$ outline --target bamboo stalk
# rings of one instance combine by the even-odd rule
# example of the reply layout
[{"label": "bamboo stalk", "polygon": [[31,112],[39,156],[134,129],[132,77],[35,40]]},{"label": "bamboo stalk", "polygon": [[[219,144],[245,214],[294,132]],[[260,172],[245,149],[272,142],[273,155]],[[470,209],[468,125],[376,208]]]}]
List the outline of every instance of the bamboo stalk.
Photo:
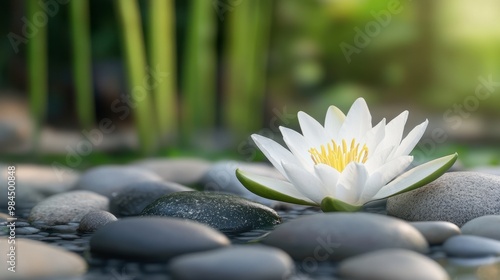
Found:
[{"label": "bamboo stalk", "polygon": [[76,96],[77,104],[76,104],[78,119],[82,127],[89,129],[95,124],[95,112],[92,85],[91,60],[91,50],[89,14],[89,5],[87,1],[77,1],[70,1],[70,14],[72,34],[73,52],[73,72],[75,84]]},{"label": "bamboo stalk", "polygon": [[[30,109],[32,117],[34,121],[33,136],[34,142],[33,148],[34,152],[38,152],[40,147],[40,138],[41,128],[46,118],[47,99],[48,87],[47,48],[47,23],[35,26],[36,30],[32,38],[28,40],[27,44],[28,54],[27,52],[28,68],[28,88],[30,99]],[[31,21],[37,13],[44,13],[40,5],[38,5],[38,0],[27,0],[27,18]]]},{"label": "bamboo stalk", "polygon": [[224,118],[225,124],[238,137],[246,137],[250,133],[255,131],[262,125],[263,117],[262,107],[265,93],[267,61],[272,4],[266,0],[244,1],[230,14],[226,32],[228,33],[227,47],[228,57],[228,72],[225,90],[226,102],[224,108]]},{"label": "bamboo stalk", "polygon": [[215,122],[215,108],[216,104],[215,85],[216,70],[215,63],[215,23],[214,21],[216,14],[213,9],[212,1],[198,0],[190,1],[189,18],[186,43],[185,45],[186,51],[183,58],[184,64],[182,84],[182,136],[185,141],[189,139],[199,130],[213,129]]},{"label": "bamboo stalk", "polygon": [[119,0],[115,0],[115,2],[118,12],[122,29],[122,34],[125,50],[129,85],[132,99],[135,104],[135,110],[134,112],[142,154],[150,154],[156,150],[157,146],[155,125],[153,118],[153,112],[150,99],[149,83],[152,79],[151,73],[147,72],[146,58],[139,7],[136,0],[129,0],[125,1]]},{"label": "bamboo stalk", "polygon": [[175,6],[173,0],[150,0],[149,5],[149,64],[156,72],[166,74],[160,80],[156,81],[156,86],[152,88],[152,92],[155,99],[156,115],[160,137],[171,136],[175,139],[177,130],[177,111],[176,88],[176,58],[175,35]]}]

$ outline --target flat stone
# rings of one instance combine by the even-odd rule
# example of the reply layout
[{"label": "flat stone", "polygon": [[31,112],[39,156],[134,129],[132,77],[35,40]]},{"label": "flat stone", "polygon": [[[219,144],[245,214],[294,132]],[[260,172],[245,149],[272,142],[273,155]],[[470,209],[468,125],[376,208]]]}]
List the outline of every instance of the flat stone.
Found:
[{"label": "flat stone", "polygon": [[65,279],[82,275],[87,271],[87,263],[83,258],[76,254],[65,250],[59,247],[48,245],[45,243],[38,241],[20,238],[16,238],[15,249],[16,258],[15,259],[15,273],[7,270],[8,264],[7,254],[10,248],[14,244],[8,244],[8,238],[0,238],[0,261],[4,269],[0,269],[0,279],[23,279],[27,280],[38,279]]},{"label": "flat stone", "polygon": [[500,215],[488,215],[476,218],[468,222],[461,227],[463,234],[479,236],[485,237],[493,239],[500,241]]},{"label": "flat stone", "polygon": [[426,221],[422,222],[410,222],[410,224],[418,230],[424,237],[430,245],[439,245],[446,241],[450,237],[461,234],[461,231],[459,227],[453,223],[440,221]]},{"label": "flat stone", "polygon": [[450,172],[445,174],[436,180],[421,188],[389,198],[387,202],[387,214],[410,221],[448,221],[460,226],[475,218],[487,215],[500,215],[500,176],[491,175],[474,172]]},{"label": "flat stone", "polygon": [[128,185],[117,191],[114,197],[111,198],[110,203],[110,212],[120,217],[133,216],[139,215],[145,207],[160,197],[167,194],[183,191],[193,191],[191,189],[176,183],[161,181],[144,181],[142,182],[135,182]]},{"label": "flat stone", "polygon": [[443,245],[443,249],[446,254],[450,257],[477,258],[489,256],[500,256],[500,241],[488,238],[476,236],[468,235],[460,235],[449,238]]},{"label": "flat stone", "polygon": [[307,260],[311,258],[318,261],[338,260],[382,249],[398,248],[411,250],[425,254],[428,250],[428,245],[424,237],[413,227],[402,220],[377,214],[365,213],[321,213],[313,215],[300,217],[285,223],[275,229],[262,239],[261,243],[283,249],[296,260]]},{"label": "flat stone", "polygon": [[203,190],[206,191],[222,192],[236,194],[243,197],[260,203],[273,208],[285,207],[289,204],[261,197],[247,190],[238,180],[235,173],[237,168],[239,168],[252,173],[279,179],[284,179],[280,173],[273,167],[267,164],[261,163],[252,163],[233,161],[223,161],[213,164],[211,167],[202,178],[200,184]]},{"label": "flat stone", "polygon": [[189,253],[206,251],[228,246],[230,242],[225,235],[205,225],[191,221],[174,218],[156,217],[133,217],[122,219],[105,225],[94,233],[90,240],[90,250],[92,254],[103,257],[107,257],[140,261],[165,261],[177,256]]},{"label": "flat stone", "polygon": [[28,220],[31,222],[43,221],[47,225],[66,224],[70,222],[78,222],[89,212],[96,210],[108,210],[108,198],[93,192],[85,191],[72,191],[55,195],[40,202],[34,206],[30,213]]},{"label": "flat stone", "polygon": [[113,222],[117,220],[117,218],[112,214],[106,211],[92,211],[83,216],[80,222],[78,229],[79,232],[93,232],[105,225],[111,222]]},{"label": "flat stone", "polygon": [[437,263],[431,259],[423,255],[408,250],[398,249],[385,249],[350,258],[342,262],[339,267],[339,273],[343,279],[358,280],[399,280],[403,279],[408,280],[448,280],[450,278],[444,269]]},{"label": "flat stone", "polygon": [[270,227],[280,223],[282,218],[272,209],[261,204],[234,195],[215,192],[206,192],[192,191],[174,193],[161,197],[149,205],[143,210],[142,215],[149,216],[162,216],[175,217],[193,220],[205,224],[222,231],[232,233],[246,231],[254,229]]},{"label": "flat stone", "polygon": [[35,234],[39,232],[40,232],[40,230],[36,228],[32,227],[17,227],[16,230],[16,234],[19,235],[28,235]]},{"label": "flat stone", "polygon": [[133,163],[133,165],[149,170],[160,176],[163,180],[177,183],[185,185],[192,185],[198,183],[211,166],[210,162],[202,159],[194,158],[174,158],[170,159],[158,158],[150,158]]},{"label": "flat stone", "polygon": [[240,245],[199,253],[191,254],[179,257],[172,260],[169,267],[172,275],[174,279],[183,280],[196,280],[201,279],[212,280],[228,280],[232,279],[245,280],[278,280],[287,279],[292,273],[294,268],[294,264],[291,258],[283,251],[275,248],[264,246],[256,246]]},{"label": "flat stone", "polygon": [[112,165],[108,165],[104,166],[101,166],[90,169],[83,173],[75,186],[75,189],[91,191],[101,194],[111,199],[119,191],[124,187],[134,182],[155,181],[162,181],[161,177],[150,171],[136,167]]},{"label": "flat stone", "polygon": [[[16,196],[16,206],[31,206],[51,195],[64,192],[70,190],[78,179],[80,175],[75,170],[68,168],[28,164],[17,164],[14,176],[15,176]],[[0,174],[0,182],[7,182],[9,174],[7,172],[7,165],[0,164],[0,170],[4,170]],[[7,195],[0,195],[0,205],[2,208],[7,206]],[[1,183],[0,186],[0,193],[5,194],[7,193],[7,183]]]}]

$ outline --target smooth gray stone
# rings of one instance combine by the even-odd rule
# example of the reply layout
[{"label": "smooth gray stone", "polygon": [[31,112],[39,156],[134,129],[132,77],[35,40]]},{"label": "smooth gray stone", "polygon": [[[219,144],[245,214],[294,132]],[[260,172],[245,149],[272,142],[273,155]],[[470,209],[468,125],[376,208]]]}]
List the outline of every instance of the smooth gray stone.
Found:
[{"label": "smooth gray stone", "polygon": [[193,220],[208,225],[221,231],[235,233],[260,228],[270,227],[280,223],[282,218],[274,211],[270,208],[260,204],[234,195],[214,192],[207,192],[191,191],[189,192],[179,192],[161,197],[149,205],[143,210],[142,215],[147,216],[163,216],[174,217]]},{"label": "smooth gray stone", "polygon": [[101,194],[111,199],[113,197],[124,187],[134,182],[155,181],[162,181],[161,177],[150,171],[136,167],[112,165],[106,165],[92,168],[83,173],[75,186],[75,189],[91,191]]},{"label": "smooth gray stone", "polygon": [[461,229],[463,234],[479,236],[485,237],[493,239],[500,241],[500,215],[487,215],[485,216],[479,217],[472,220],[463,225]]},{"label": "smooth gray stone", "polygon": [[189,253],[200,252],[228,246],[230,242],[225,235],[205,225],[191,221],[174,218],[158,217],[132,217],[122,219],[108,224],[102,227],[94,233],[90,240],[90,249],[91,253],[102,257],[107,257],[140,261],[165,261],[177,256]]},{"label": "smooth gray stone", "polygon": [[267,164],[261,163],[252,163],[233,161],[223,161],[213,164],[203,177],[200,183],[203,191],[207,191],[222,192],[236,194],[243,197],[263,204],[273,208],[287,207],[289,204],[261,197],[247,190],[238,180],[235,173],[237,168],[250,172],[264,176],[280,179],[284,180],[283,176],[273,167]]},{"label": "smooth gray stone", "polygon": [[120,217],[133,216],[139,215],[145,207],[160,197],[167,194],[183,191],[193,191],[191,189],[176,183],[161,181],[145,181],[141,182],[135,182],[128,185],[116,192],[115,196],[110,199],[110,212]]},{"label": "smooth gray stone", "polygon": [[[49,196],[67,191],[71,189],[80,176],[78,172],[69,168],[28,164],[17,164],[14,176],[15,177],[16,195],[15,201],[17,206],[32,206]],[[0,207],[7,207],[8,200],[7,197],[7,183],[9,174],[7,172],[8,165],[0,164],[0,182],[5,182],[0,185]]]},{"label": "smooth gray stone", "polygon": [[483,237],[468,235],[460,235],[449,238],[443,245],[443,249],[446,254],[451,257],[476,258],[490,256],[500,256],[500,241]]},{"label": "smooth gray stone", "polygon": [[71,191],[64,193],[55,195],[48,198],[35,205],[31,211],[28,220],[31,222],[43,222],[48,225],[66,224],[70,222],[78,222],[89,212],[97,210],[108,210],[109,204],[108,198],[96,193],[88,191]]},{"label": "smooth gray stone", "polygon": [[459,227],[453,223],[441,221],[426,221],[422,222],[410,222],[410,225],[414,226],[424,237],[430,245],[439,245],[446,241],[450,237],[461,234],[461,231]]},{"label": "smooth gray stone", "polygon": [[431,259],[423,255],[408,250],[396,249],[385,249],[350,258],[342,262],[339,267],[339,273],[344,279],[355,280],[411,280],[446,280],[450,279],[445,270],[437,263]]},{"label": "smooth gray stone", "polygon": [[365,213],[322,213],[313,215],[300,217],[283,224],[275,229],[262,239],[261,243],[283,249],[296,260],[304,260],[311,259],[315,261],[340,260],[357,255],[382,249],[399,248],[425,253],[428,251],[428,244],[424,237],[413,227],[402,220],[377,214]]},{"label": "smooth gray stone", "polygon": [[487,215],[500,215],[500,176],[489,175],[476,172],[449,172],[425,186],[412,191],[391,197],[387,200],[387,214],[410,221],[448,221],[460,226],[475,218]]},{"label": "smooth gray stone", "polygon": [[185,185],[190,185],[198,183],[211,166],[210,162],[202,159],[194,158],[174,158],[170,159],[160,158],[151,158],[139,161],[133,163],[133,166],[137,166],[151,171],[157,174],[165,181],[174,182]]},{"label": "smooth gray stone", "polygon": [[80,256],[74,253],[65,250],[57,246],[52,246],[43,242],[21,238],[16,238],[16,272],[7,271],[7,254],[9,247],[13,245],[8,243],[6,238],[0,238],[0,261],[3,267],[0,271],[0,279],[74,279],[71,277],[76,277],[84,274],[87,270],[87,262]]},{"label": "smooth gray stone", "polygon": [[35,234],[39,232],[40,232],[40,230],[36,228],[32,227],[21,227],[16,229],[15,231],[17,235],[28,235]]},{"label": "smooth gray stone", "polygon": [[196,280],[200,279],[211,280],[253,280],[257,279],[262,280],[278,280],[287,279],[292,273],[294,269],[294,264],[292,259],[283,251],[272,247],[253,245],[243,245],[241,246],[233,246],[221,249],[206,252],[191,254],[179,257],[172,260],[169,266],[173,279],[180,280]]},{"label": "smooth gray stone", "polygon": [[78,229],[79,232],[93,232],[105,225],[111,222],[113,222],[117,220],[117,218],[112,214],[106,211],[94,211],[87,213],[81,220]]}]

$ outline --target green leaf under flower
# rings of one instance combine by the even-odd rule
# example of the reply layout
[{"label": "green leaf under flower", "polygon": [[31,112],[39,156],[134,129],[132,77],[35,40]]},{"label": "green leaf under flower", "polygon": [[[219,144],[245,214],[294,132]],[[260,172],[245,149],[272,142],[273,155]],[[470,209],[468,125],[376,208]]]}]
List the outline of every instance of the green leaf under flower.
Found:
[{"label": "green leaf under flower", "polygon": [[321,202],[321,210],[324,212],[355,212],[360,210],[364,207],[362,206],[358,206],[352,205],[342,201],[329,196],[326,196]]}]

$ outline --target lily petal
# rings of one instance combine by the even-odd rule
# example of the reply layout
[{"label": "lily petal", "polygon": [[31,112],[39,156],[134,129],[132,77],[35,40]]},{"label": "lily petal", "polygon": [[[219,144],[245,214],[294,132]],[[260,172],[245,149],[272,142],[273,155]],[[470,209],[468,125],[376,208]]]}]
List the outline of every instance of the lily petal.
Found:
[{"label": "lily petal", "polygon": [[436,179],[443,174],[453,165],[459,155],[456,153],[454,154],[439,158],[418,166],[404,173],[385,186],[374,196],[373,200],[384,198],[416,189],[429,183]]},{"label": "lily petal", "polygon": [[297,132],[291,129],[284,127],[280,126],[279,128],[283,136],[284,141],[292,153],[301,161],[303,166],[312,170],[314,163],[309,152],[311,145],[304,136]]},{"label": "lily petal", "polygon": [[354,203],[358,200],[361,193],[368,177],[368,172],[364,165],[356,162],[350,162],[342,172],[339,179],[336,190],[337,198],[347,203]]},{"label": "lily petal", "polygon": [[257,134],[253,134],[251,137],[259,148],[273,165],[281,174],[287,178],[286,174],[281,164],[282,161],[297,164],[298,162],[294,155],[292,153],[276,142],[268,138],[261,136]]},{"label": "lily petal", "polygon": [[331,140],[326,135],[324,127],[316,120],[304,112],[300,111],[298,114],[298,118],[300,126],[302,133],[307,140],[311,144],[315,147],[318,147],[327,143]]},{"label": "lily petal", "polygon": [[338,137],[340,129],[346,117],[342,111],[338,108],[337,107],[332,105],[328,108],[327,113],[325,119],[324,127],[327,134],[330,138],[336,140],[334,141],[338,141]]},{"label": "lily petal", "polygon": [[371,125],[372,118],[365,100],[362,98],[358,98],[353,104],[350,109],[343,123],[339,133],[339,138],[344,139],[349,143],[353,138],[357,139],[361,139],[365,134],[368,130],[372,128],[372,123]]},{"label": "lily petal", "polygon": [[[383,143],[387,147],[391,146],[394,147],[394,151],[399,147],[403,134],[405,125],[407,121],[408,115],[408,111],[404,111],[392,120],[386,125],[386,130],[385,137]],[[394,157],[390,154],[389,160]]]},{"label": "lily petal", "polygon": [[292,164],[288,164],[283,162],[282,164],[285,171],[290,181],[295,187],[298,191],[311,200],[319,205],[321,201],[327,194],[320,180],[313,174],[308,172],[304,169],[296,165]]},{"label": "lily petal", "polygon": [[425,120],[424,122],[417,126],[413,129],[408,134],[402,141],[400,145],[397,149],[394,155],[396,157],[403,155],[407,155],[412,151],[419,141],[423,135],[426,129],[428,124],[428,120]]},{"label": "lily petal", "polygon": [[318,164],[314,166],[314,170],[316,175],[321,181],[329,196],[336,197],[336,186],[340,177],[340,173],[334,168],[328,165],[324,164]]},{"label": "lily petal", "polygon": [[402,156],[392,160],[380,167],[368,178],[358,201],[356,202],[359,204],[363,204],[371,200],[374,195],[383,187],[389,182],[404,171],[411,163],[413,160],[413,156]]},{"label": "lily petal", "polygon": [[293,185],[288,182],[276,179],[249,173],[237,168],[236,175],[240,182],[250,191],[260,196],[270,199],[303,205],[309,205],[314,206],[316,204],[306,197],[301,194]]},{"label": "lily petal", "polygon": [[362,142],[365,142],[367,146],[369,153],[369,154],[375,152],[376,149],[381,142],[385,137],[385,133],[386,119],[384,118],[375,126],[366,133],[365,138]]}]

